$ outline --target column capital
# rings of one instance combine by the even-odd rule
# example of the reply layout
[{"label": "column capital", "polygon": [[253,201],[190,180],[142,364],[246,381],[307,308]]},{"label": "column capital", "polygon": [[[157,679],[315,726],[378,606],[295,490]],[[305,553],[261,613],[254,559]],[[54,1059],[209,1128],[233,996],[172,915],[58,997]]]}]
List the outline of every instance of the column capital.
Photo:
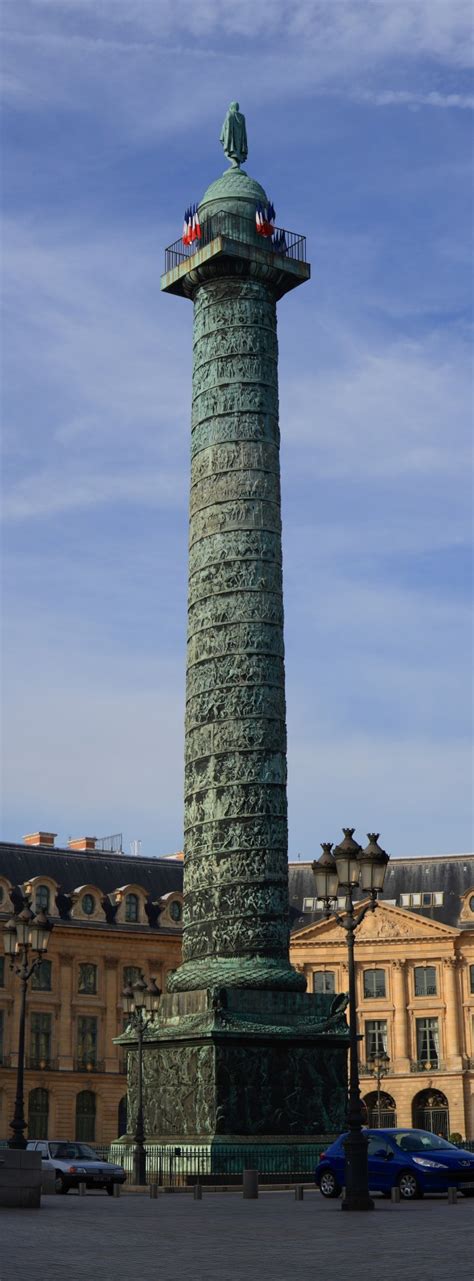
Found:
[{"label": "column capital", "polygon": [[72,953],[60,951],[57,955],[61,963],[67,965],[72,965],[74,958],[74,954]]},{"label": "column capital", "polygon": [[401,958],[397,958],[391,962],[392,968],[398,972],[403,972],[407,965],[407,961]]}]

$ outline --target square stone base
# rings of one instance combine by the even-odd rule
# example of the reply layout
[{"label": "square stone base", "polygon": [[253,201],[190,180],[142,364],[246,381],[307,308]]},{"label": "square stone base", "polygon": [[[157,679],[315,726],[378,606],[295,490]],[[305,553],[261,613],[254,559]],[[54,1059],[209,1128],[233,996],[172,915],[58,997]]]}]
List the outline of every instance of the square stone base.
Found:
[{"label": "square stone base", "polygon": [[[314,1142],[316,1137],[337,1134],[344,1127],[347,1091],[347,1027],[344,1014],[331,1015],[332,997],[231,988],[163,996],[157,1021],[148,1032],[143,1047],[144,1110],[146,1139],[150,1142],[201,1145],[205,1143],[228,1144]],[[129,1053],[129,1132],[133,1132],[136,1110],[137,1054]]]}]

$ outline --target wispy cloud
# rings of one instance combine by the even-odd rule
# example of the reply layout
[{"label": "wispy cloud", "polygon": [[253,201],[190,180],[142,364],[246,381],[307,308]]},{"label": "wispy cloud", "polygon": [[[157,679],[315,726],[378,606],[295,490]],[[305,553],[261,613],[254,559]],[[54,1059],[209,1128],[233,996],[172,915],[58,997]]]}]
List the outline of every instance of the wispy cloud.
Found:
[{"label": "wispy cloud", "polygon": [[[397,0],[396,6],[382,0],[302,0],[291,5],[278,0],[267,10],[259,9],[249,0],[232,5],[225,0],[198,0],[191,6],[183,0],[162,0],[156,5],[140,0],[131,5],[108,0],[19,0],[4,17],[5,94],[17,105],[43,110],[54,104],[89,114],[94,97],[101,104],[102,124],[110,117],[132,136],[166,136],[189,127],[190,114],[201,121],[214,119],[215,103],[226,99],[229,83],[246,89],[247,105],[267,102],[277,84],[279,97],[313,96],[319,91],[333,90],[381,105],[466,107],[469,97],[439,84],[439,71],[469,67],[472,56],[472,13],[464,0]],[[406,76],[421,58],[431,60],[432,67],[424,72],[427,83],[401,84],[386,90],[386,70]],[[365,92],[356,87],[362,73],[375,81]]]},{"label": "wispy cloud", "polygon": [[464,110],[472,110],[474,106],[474,95],[470,94],[448,93],[441,93],[437,91],[422,93],[410,90],[361,90],[353,90],[353,95],[356,101],[371,103],[376,106],[392,106],[429,107],[446,109],[457,108]]}]

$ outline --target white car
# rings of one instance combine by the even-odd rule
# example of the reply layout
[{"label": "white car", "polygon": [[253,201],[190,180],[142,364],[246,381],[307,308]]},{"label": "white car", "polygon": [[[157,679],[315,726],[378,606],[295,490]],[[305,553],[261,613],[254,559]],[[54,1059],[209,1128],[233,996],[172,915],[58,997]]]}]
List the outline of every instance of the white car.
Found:
[{"label": "white car", "polygon": [[95,1151],[85,1143],[73,1141],[57,1140],[30,1140],[27,1145],[28,1150],[42,1153],[42,1169],[55,1173],[56,1191],[65,1195],[72,1187],[78,1188],[80,1182],[84,1182],[87,1188],[105,1188],[108,1194],[112,1197],[114,1184],[123,1184],[126,1179],[126,1173],[123,1167],[97,1158]]}]

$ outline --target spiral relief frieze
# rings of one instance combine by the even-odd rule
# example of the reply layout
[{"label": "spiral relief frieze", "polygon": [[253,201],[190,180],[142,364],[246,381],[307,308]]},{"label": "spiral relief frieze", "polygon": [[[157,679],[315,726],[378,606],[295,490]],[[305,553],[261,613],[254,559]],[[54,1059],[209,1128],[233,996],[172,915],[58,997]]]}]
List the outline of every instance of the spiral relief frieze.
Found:
[{"label": "spiral relief frieze", "polygon": [[[270,290],[256,279],[221,278],[202,282],[194,294],[194,341],[186,714],[184,975],[196,987],[191,962],[197,966],[207,958],[266,957],[287,962],[288,936],[286,756],[277,360],[276,309]],[[169,986],[185,986],[179,970]],[[294,986],[294,976],[288,966],[288,986]]]}]

